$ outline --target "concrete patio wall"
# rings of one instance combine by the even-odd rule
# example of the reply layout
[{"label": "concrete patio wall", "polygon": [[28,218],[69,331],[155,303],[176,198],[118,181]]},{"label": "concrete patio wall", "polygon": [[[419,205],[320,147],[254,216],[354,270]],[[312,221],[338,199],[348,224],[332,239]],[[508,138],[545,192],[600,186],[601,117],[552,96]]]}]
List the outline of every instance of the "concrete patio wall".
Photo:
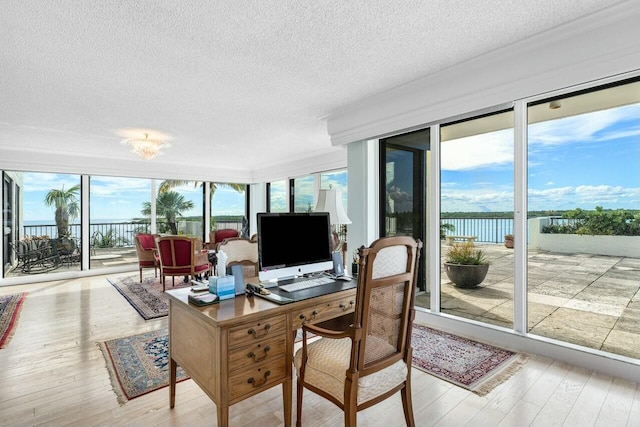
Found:
[{"label": "concrete patio wall", "polygon": [[563,253],[576,253],[576,252],[601,255],[633,257],[640,258],[640,236],[603,236],[564,234],[554,234],[542,233],[543,227],[550,224],[550,219],[545,217],[541,217],[528,220],[529,236],[528,248]]}]

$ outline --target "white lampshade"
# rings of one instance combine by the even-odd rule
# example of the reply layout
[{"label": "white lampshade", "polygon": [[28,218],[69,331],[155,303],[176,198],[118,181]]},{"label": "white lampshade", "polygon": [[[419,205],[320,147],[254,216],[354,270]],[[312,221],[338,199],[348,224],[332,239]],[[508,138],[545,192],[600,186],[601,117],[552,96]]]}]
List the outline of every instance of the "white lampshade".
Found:
[{"label": "white lampshade", "polygon": [[342,191],[333,189],[321,189],[319,193],[318,200],[315,210],[315,212],[328,212],[330,215],[330,222],[337,225],[344,224],[352,224],[344,209],[342,202]]}]

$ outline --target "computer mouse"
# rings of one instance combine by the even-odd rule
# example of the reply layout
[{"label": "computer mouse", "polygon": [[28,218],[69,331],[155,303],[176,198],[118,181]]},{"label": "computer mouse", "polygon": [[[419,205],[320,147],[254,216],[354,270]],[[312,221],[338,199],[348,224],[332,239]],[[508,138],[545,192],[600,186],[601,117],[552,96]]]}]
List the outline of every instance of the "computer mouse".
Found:
[{"label": "computer mouse", "polygon": [[344,275],[336,277],[336,280],[345,281],[351,281],[352,279],[351,277]]}]

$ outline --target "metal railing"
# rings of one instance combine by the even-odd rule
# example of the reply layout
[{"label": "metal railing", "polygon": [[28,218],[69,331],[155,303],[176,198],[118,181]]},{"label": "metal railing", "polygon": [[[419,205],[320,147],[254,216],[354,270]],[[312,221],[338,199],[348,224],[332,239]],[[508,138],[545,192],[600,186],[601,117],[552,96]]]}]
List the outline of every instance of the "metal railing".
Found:
[{"label": "metal railing", "polygon": [[445,235],[477,236],[477,242],[492,243],[503,243],[505,234],[513,234],[513,218],[441,218],[441,224],[450,224],[454,226],[454,231],[445,230]]}]

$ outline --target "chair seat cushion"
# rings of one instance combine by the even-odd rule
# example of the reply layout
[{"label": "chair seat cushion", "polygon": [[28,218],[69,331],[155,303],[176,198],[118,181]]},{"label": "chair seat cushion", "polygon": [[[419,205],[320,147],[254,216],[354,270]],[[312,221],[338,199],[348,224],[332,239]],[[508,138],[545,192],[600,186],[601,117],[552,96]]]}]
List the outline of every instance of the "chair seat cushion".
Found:
[{"label": "chair seat cushion", "polygon": [[[351,348],[351,342],[350,338],[338,339],[323,338],[307,345],[307,353],[308,357],[306,366],[304,379],[306,383],[314,386],[334,396],[339,402],[344,403],[344,385],[346,377],[346,372],[349,367]],[[373,374],[358,379],[358,389],[357,404],[359,405],[397,386],[406,380],[408,371],[405,362],[401,360],[394,364]],[[302,348],[296,352],[294,361],[298,377],[300,374],[300,369],[302,361]]]},{"label": "chair seat cushion", "polygon": [[142,267],[155,267],[157,264],[155,260],[140,260],[139,262],[139,266]]}]

